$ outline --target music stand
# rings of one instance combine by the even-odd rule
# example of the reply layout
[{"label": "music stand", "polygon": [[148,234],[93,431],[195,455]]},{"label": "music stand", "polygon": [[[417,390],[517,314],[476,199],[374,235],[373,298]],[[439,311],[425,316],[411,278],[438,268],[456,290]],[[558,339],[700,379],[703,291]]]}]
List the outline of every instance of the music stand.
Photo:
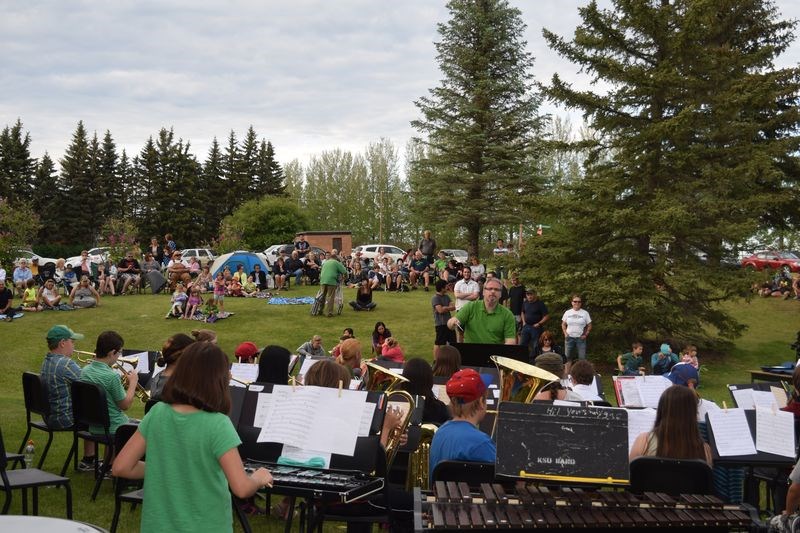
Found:
[{"label": "music stand", "polygon": [[518,345],[494,344],[468,343],[455,343],[451,345],[460,351],[462,366],[483,367],[495,367],[489,358],[493,355],[511,358],[526,363],[530,362],[529,350],[526,346]]}]

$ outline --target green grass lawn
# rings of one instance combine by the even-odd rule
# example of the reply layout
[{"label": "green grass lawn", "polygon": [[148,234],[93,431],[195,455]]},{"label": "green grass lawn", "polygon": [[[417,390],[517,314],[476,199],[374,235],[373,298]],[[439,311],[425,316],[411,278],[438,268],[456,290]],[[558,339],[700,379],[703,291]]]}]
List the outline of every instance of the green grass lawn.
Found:
[{"label": "green grass lawn", "polygon": [[[212,324],[163,318],[169,307],[169,296],[149,294],[104,298],[100,308],[67,312],[30,313],[12,323],[0,323],[0,359],[3,365],[0,380],[0,423],[7,448],[15,452],[24,433],[25,417],[20,375],[27,370],[38,372],[46,349],[45,333],[54,324],[65,324],[87,337],[75,343],[78,350],[93,351],[95,337],[104,330],[114,329],[124,337],[126,349],[159,350],[166,338],[175,333],[205,327],[216,331],[222,348],[231,356],[238,343],[249,339],[258,345],[279,344],[293,351],[314,334],[320,334],[328,351],[337,341],[344,327],[352,327],[364,346],[364,355],[368,357],[371,332],[376,321],[384,321],[404,348],[407,357],[421,357],[431,360],[434,334],[430,297],[434,294],[419,290],[402,294],[375,292],[377,308],[374,312],[354,312],[345,304],[343,315],[330,318],[309,316],[309,306],[272,306],[259,299],[226,299],[226,309],[235,315]],[[744,301],[728,304],[729,311],[750,326],[729,354],[709,356],[699,353],[703,367],[701,393],[703,397],[718,402],[729,399],[726,384],[750,382],[747,370],[795,359],[789,347],[800,327],[800,302],[758,298],[748,303]],[[95,503],[89,500],[92,482],[90,474],[70,474],[73,481],[75,518],[109,528],[113,511],[111,483],[106,481]],[[44,468],[57,473],[64,461],[71,438],[58,434],[48,455]],[[64,516],[64,494],[57,490],[42,490],[40,515]],[[604,390],[611,392],[611,361],[617,354],[592,354],[590,340],[589,351],[604,379]],[[137,531],[139,510],[132,513],[125,508],[120,531]],[[283,524],[272,519],[256,519],[255,527],[278,530]],[[317,287],[299,287],[286,292],[287,296],[315,295]],[[144,407],[137,402],[131,410],[131,416],[142,417]],[[16,493],[11,513],[20,513],[20,493]],[[43,448],[42,432],[34,432],[38,452]],[[345,301],[354,297],[354,290],[346,289]],[[551,308],[551,316],[558,317],[563,310]],[[550,328],[558,331],[557,319],[551,319]]]}]

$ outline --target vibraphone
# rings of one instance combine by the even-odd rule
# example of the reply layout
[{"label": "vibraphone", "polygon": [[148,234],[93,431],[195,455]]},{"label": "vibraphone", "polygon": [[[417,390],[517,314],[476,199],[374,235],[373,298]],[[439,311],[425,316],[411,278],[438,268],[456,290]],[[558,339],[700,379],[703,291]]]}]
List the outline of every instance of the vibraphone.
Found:
[{"label": "vibraphone", "polygon": [[274,493],[301,497],[326,502],[335,502],[348,503],[373,494],[381,490],[384,486],[384,478],[369,476],[358,471],[326,470],[280,465],[247,461],[245,468],[249,473],[261,466],[269,469],[273,477],[273,487],[269,490]]},{"label": "vibraphone", "polygon": [[714,528],[718,530],[747,530],[758,521],[754,509],[745,506],[725,504],[715,496],[686,494],[676,498],[660,493],[645,493],[639,496],[629,492],[584,490],[566,487],[555,489],[519,482],[508,493],[501,484],[481,484],[479,490],[472,490],[466,483],[436,481],[432,492],[415,489],[415,528],[417,532],[432,530],[451,531],[466,529],[504,529],[627,528]]}]

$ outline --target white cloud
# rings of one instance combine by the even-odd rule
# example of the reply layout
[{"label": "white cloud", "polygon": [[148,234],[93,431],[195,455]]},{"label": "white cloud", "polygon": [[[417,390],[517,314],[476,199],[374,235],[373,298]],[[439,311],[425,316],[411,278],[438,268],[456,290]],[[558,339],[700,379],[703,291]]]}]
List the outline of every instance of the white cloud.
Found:
[{"label": "white cloud", "polygon": [[[391,139],[401,148],[415,133],[408,122],[419,117],[413,101],[426,94],[441,78],[435,60],[436,23],[447,20],[445,3],[426,0],[384,2],[369,0],[304,1],[287,2],[244,0],[223,3],[207,1],[66,1],[12,2],[1,2],[0,41],[3,57],[0,73],[0,126],[21,119],[32,137],[34,156],[47,151],[60,158],[79,119],[92,131],[110,130],[119,146],[133,155],[160,127],[173,127],[177,136],[190,141],[198,158],[203,160],[215,135],[222,143],[232,128],[241,137],[250,125],[275,144],[279,159],[284,162],[336,147],[357,151],[383,136]],[[547,47],[541,35],[542,26],[568,38],[580,20],[577,0],[514,0],[528,26],[526,37],[535,60],[536,79],[548,81],[554,72],[585,86],[589,80]],[[785,17],[800,17],[800,3],[792,0],[777,1]],[[782,61],[782,65],[800,63],[800,45],[795,43]],[[546,105],[544,111],[565,112]]]}]

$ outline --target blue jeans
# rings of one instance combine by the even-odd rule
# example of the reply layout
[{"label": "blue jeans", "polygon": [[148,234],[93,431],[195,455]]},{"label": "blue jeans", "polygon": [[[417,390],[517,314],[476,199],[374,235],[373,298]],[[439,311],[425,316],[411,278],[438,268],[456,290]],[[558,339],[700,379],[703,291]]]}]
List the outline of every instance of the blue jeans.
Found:
[{"label": "blue jeans", "polygon": [[[579,337],[566,337],[565,342],[565,355],[568,361],[573,361],[577,359],[586,359],[586,340]],[[572,352],[577,350],[577,358],[572,356]]]},{"label": "blue jeans", "polygon": [[291,273],[291,275],[295,276],[295,282],[296,286],[300,286],[301,285],[302,277],[304,272],[302,268],[300,268]]},{"label": "blue jeans", "polygon": [[522,327],[520,338],[520,345],[527,346],[529,353],[529,358],[533,361],[534,350],[541,332],[541,328],[533,326],[532,324],[527,324]]}]

